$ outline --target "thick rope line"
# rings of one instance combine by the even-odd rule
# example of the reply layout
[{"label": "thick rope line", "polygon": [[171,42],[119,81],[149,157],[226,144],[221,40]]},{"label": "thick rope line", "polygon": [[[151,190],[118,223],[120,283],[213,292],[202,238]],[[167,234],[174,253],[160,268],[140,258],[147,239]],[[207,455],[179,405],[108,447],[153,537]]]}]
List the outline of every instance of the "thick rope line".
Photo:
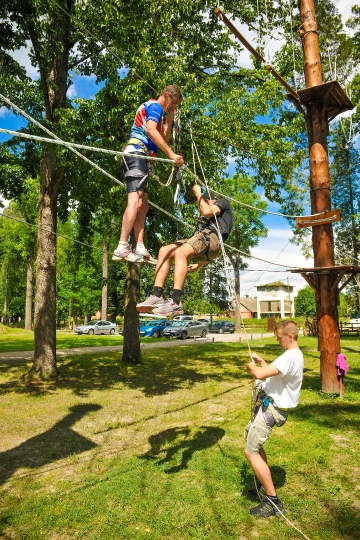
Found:
[{"label": "thick rope line", "polygon": [[[290,239],[287,243],[276,256],[273,260],[271,264],[274,264],[274,262],[277,258],[287,247],[291,241]],[[257,279],[256,281],[252,283],[250,287],[246,290],[245,295],[249,292],[251,288],[255,286],[255,285],[261,278],[263,274],[261,274]],[[267,272],[270,265],[263,271],[263,273]]]},{"label": "thick rope line", "polygon": [[[2,99],[21,114],[34,123],[39,127],[56,138],[55,140],[33,135],[27,134],[6,129],[0,127],[0,132],[19,137],[37,141],[61,145],[73,151],[77,155],[86,160],[86,158],[72,149],[72,148],[76,148],[108,154],[122,156],[132,156],[135,154],[118,151],[105,149],[73,143],[66,142],[57,137],[31,117],[26,113],[20,109],[9,100],[0,94],[0,98]],[[288,219],[301,218],[305,216],[291,215],[286,215],[269,211],[265,209],[260,209],[221,193],[212,188],[211,191],[230,201],[253,210],[270,215],[281,217]],[[175,164],[174,161],[167,158],[161,158],[138,154],[136,154],[136,157],[146,160],[153,161],[151,160]],[[204,183],[194,172],[190,170],[188,166],[184,165],[184,168],[201,186],[206,187]],[[164,184],[159,182],[163,187],[167,187],[172,182]],[[317,214],[313,214],[313,216],[321,215],[321,213]]]},{"label": "thick rope line", "polygon": [[[174,164],[173,160],[166,158],[161,158],[149,156],[145,154],[134,154],[130,153],[106,149],[74,143],[70,143],[59,139],[50,139],[34,135],[27,134],[22,132],[18,132],[2,128],[0,128],[0,132],[8,134],[12,136],[16,136],[22,138],[48,143],[60,145],[66,147],[71,150],[71,148],[76,148],[108,154],[119,156],[135,156],[141,159],[151,161],[153,160],[158,161]],[[4,97],[0,95],[0,97]]]},{"label": "thick rope line", "polygon": [[[11,102],[11,101],[0,94],[0,99],[2,99],[8,104],[29,120],[58,141],[64,142],[49,130]],[[99,171],[107,176],[115,182],[125,188],[125,184],[109,173],[87,158],[73,148],[69,142],[68,148],[79,157],[88,163]],[[162,208],[148,199],[149,204],[172,219],[177,221],[192,231],[195,228]],[[250,255],[227,244],[225,244],[229,249],[238,252],[246,258],[254,259],[271,264],[270,262],[254,256]],[[184,166],[192,176],[199,180],[203,184],[200,179],[185,166]],[[275,264],[275,266],[280,266],[286,268],[297,268],[297,267]],[[48,142],[53,142],[50,138]]]},{"label": "thick rope line", "polygon": [[[131,153],[127,154],[127,153],[110,150],[99,149],[98,147],[87,147],[83,145],[76,145],[72,143],[65,142],[13,103],[7,98],[0,93],[0,98],[6,103],[26,118],[52,137],[58,142],[56,143],[67,147],[82,159],[87,160],[83,155],[76,151],[73,147],[78,147],[84,149],[118,155],[132,155]],[[286,215],[269,211],[264,209],[260,209],[233,198],[218,191],[211,189],[213,192],[230,201],[253,210],[270,215],[281,217],[289,219],[301,218],[305,216],[293,215]],[[33,138],[36,140],[43,140],[39,137],[18,132],[11,132],[8,130],[0,129],[0,132],[9,133],[22,137],[29,138]],[[160,158],[137,154],[140,159],[156,160],[165,162],[174,163],[173,161],[166,158]],[[198,182],[204,187],[206,187],[204,183],[201,180],[188,166],[184,165],[183,168]],[[93,163],[93,166],[99,170],[102,170],[98,166],[89,160],[89,163]],[[45,139],[45,142],[54,143],[54,140]],[[315,216],[321,215],[322,213],[314,214],[312,215]]]}]

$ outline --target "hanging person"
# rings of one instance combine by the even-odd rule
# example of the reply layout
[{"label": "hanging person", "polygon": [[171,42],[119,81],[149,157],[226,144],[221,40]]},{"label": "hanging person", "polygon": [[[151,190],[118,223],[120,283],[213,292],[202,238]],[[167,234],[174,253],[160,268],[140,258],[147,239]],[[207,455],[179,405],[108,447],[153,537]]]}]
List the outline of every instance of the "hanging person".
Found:
[{"label": "hanging person", "polygon": [[[201,217],[198,221],[196,229],[190,238],[177,241],[160,249],[155,272],[155,280],[152,294],[143,302],[135,306],[139,312],[149,312],[153,310],[153,314],[169,316],[183,313],[182,305],[180,299],[184,283],[188,272],[197,270],[215,259],[221,251],[220,235],[223,242],[227,239],[232,228],[232,210],[228,201],[222,198],[218,199],[216,195],[208,191],[202,195],[200,187],[196,184],[192,189],[196,198]],[[171,298],[165,301],[163,297],[163,289],[170,270],[170,261],[174,259],[174,286]],[[195,261],[189,265],[188,260]]]},{"label": "hanging person", "polygon": [[[179,167],[184,166],[184,161],[181,155],[176,154],[167,144],[171,134],[174,114],[183,99],[180,89],[175,85],[170,85],[162,90],[158,99],[151,99],[141,105],[136,113],[129,140],[123,152],[135,154],[135,156],[122,156],[122,168],[126,180],[128,196],[127,205],[123,217],[119,243],[112,256],[113,261],[147,262],[155,265],[157,259],[153,259],[144,245],[144,234],[145,220],[148,209],[147,184],[149,173],[149,160],[137,158],[136,155],[156,156],[159,148]],[[134,230],[136,245],[135,252],[133,252],[128,242],[132,228]],[[165,112],[167,120],[163,124],[163,116]]]}]

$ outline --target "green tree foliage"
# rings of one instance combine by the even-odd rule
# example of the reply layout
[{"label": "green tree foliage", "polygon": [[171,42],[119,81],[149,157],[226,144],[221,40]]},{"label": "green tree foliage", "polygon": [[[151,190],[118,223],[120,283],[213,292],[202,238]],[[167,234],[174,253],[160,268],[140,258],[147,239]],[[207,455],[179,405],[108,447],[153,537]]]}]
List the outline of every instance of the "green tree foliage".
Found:
[{"label": "green tree foliage", "polygon": [[[184,91],[186,98],[182,107],[182,118],[191,120],[206,175],[221,191],[229,153],[235,158],[239,172],[246,173],[251,167],[257,184],[262,186],[270,200],[283,201],[285,191],[296,192],[290,172],[302,162],[303,154],[293,148],[302,122],[295,112],[284,106],[284,92],[264,68],[243,69],[236,64],[240,48],[211,10],[204,14],[204,3],[199,0],[171,2],[133,1],[75,3],[71,0],[57,4],[47,0],[26,0],[16,3],[5,0],[0,8],[3,50],[1,60],[5,66],[10,51],[31,42],[31,57],[33,65],[39,68],[40,80],[30,84],[21,68],[0,72],[0,90],[18,100],[23,108],[48,125],[59,136],[67,140],[120,149],[126,141],[135,110],[140,102],[152,96],[169,83],[176,82]],[[65,220],[71,206],[76,208],[82,237],[90,230],[97,210],[111,207],[114,216],[121,217],[125,204],[124,192],[107,178],[86,165],[67,150],[47,145],[35,145],[41,156],[38,164],[41,180],[39,207],[39,225],[43,228],[56,230],[57,216]],[[43,315],[36,318],[34,370],[45,377],[55,372],[55,265],[56,241],[39,232],[39,256],[37,262],[37,289],[36,312]],[[93,100],[79,100],[73,104],[65,97],[73,73],[88,75],[93,74],[106,85]],[[177,226],[152,209],[148,217],[147,243],[156,249],[160,243],[174,237]],[[234,8],[233,2],[225,2],[222,8],[252,27],[257,19],[256,0],[249,1]],[[149,193],[163,208],[173,213],[173,187],[166,191],[152,182]],[[284,15],[275,2],[268,2],[268,28],[278,28]],[[109,156],[95,155],[91,158],[115,175],[119,177],[119,163]],[[183,120],[182,150],[191,166],[190,134]],[[22,178],[15,176],[10,189],[22,191]],[[161,177],[168,175],[168,166],[156,166]],[[190,182],[188,181],[184,200],[191,201]],[[271,115],[272,125],[258,120],[265,115]],[[119,76],[119,68],[130,68],[123,76]],[[87,29],[102,39],[93,40]],[[5,193],[6,185],[0,178],[0,187]],[[184,219],[190,217],[184,207]]]},{"label": "green tree foliage", "polygon": [[304,288],[300,289],[295,299],[295,312],[296,316],[315,316],[316,312],[315,294],[313,290],[310,286],[305,286]]}]

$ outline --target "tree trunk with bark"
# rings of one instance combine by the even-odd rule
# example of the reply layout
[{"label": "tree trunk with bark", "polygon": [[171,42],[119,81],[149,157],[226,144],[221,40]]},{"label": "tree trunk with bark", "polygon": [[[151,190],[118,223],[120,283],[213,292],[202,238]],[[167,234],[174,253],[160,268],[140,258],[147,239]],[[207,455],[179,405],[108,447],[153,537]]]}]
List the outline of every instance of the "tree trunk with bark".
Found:
[{"label": "tree trunk with bark", "polygon": [[56,232],[57,226],[57,197],[52,197],[52,190],[53,178],[56,173],[56,156],[53,151],[42,155],[41,162],[41,184],[39,198],[39,211],[38,222],[39,226],[38,237],[38,249],[36,271],[36,288],[34,322],[34,361],[31,371],[36,373],[41,378],[47,379],[56,377],[56,235],[44,230]]},{"label": "tree trunk with bark", "polygon": [[128,262],[128,265],[125,286],[124,305],[124,341],[122,361],[135,363],[136,364],[140,362],[141,358],[139,332],[139,313],[136,309],[136,305],[139,301],[140,295],[140,272],[141,264]]},{"label": "tree trunk with bark", "polygon": [[[56,378],[56,241],[57,217],[57,204],[58,192],[64,178],[64,169],[58,165],[56,150],[45,143],[42,147],[40,167],[40,181],[38,229],[38,247],[36,271],[35,311],[34,316],[34,362],[30,372],[43,379]],[[39,65],[41,87],[44,98],[46,120],[54,125],[52,131],[56,130],[56,125],[59,121],[59,110],[66,107],[66,100],[69,54],[72,45],[69,41],[70,18],[60,16],[52,19],[52,39],[56,39],[58,44],[49,63],[48,55],[44,57],[41,42],[43,36],[37,35],[31,26],[28,30]]]},{"label": "tree trunk with bark", "polygon": [[26,290],[25,315],[25,330],[32,330],[32,307],[33,285],[33,276],[34,254],[34,241],[29,244],[29,250],[27,262],[27,267]]}]

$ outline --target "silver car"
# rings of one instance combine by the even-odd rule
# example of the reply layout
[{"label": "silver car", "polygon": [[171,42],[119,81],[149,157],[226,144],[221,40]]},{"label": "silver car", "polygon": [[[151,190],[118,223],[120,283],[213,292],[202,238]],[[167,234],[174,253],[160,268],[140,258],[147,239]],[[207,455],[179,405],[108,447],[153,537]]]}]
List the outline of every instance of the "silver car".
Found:
[{"label": "silver car", "polygon": [[209,330],[209,325],[207,324],[192,320],[193,321],[184,321],[174,322],[170,327],[163,329],[163,337],[175,337],[180,338],[184,340],[190,337],[206,337]]},{"label": "silver car", "polygon": [[92,320],[82,326],[79,326],[75,328],[74,332],[80,334],[90,334],[88,335],[97,334],[111,334],[111,335],[115,334],[116,324],[109,321],[101,320]]}]

